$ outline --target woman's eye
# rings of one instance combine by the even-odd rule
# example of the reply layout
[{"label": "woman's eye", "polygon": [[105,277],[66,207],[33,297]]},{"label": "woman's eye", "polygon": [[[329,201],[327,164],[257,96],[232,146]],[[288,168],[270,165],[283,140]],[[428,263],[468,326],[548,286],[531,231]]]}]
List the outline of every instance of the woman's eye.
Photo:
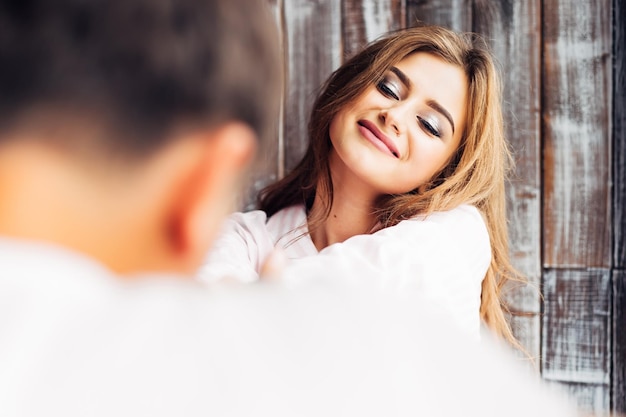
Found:
[{"label": "woman's eye", "polygon": [[398,95],[394,90],[393,86],[386,80],[383,80],[378,83],[378,88],[381,93],[386,96],[392,98],[396,100],[400,100]]},{"label": "woman's eye", "polygon": [[418,116],[417,115],[418,120],[423,127],[428,133],[432,135],[440,138],[441,134],[437,128],[432,124],[428,121]]}]

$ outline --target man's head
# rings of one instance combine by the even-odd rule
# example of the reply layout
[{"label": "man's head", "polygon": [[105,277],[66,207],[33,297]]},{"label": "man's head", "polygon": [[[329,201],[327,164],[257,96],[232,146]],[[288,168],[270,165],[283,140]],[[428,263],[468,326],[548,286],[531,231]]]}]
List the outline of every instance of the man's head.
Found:
[{"label": "man's head", "polygon": [[110,130],[105,143],[99,144],[116,152],[143,154],[161,146],[170,130],[179,123],[197,126],[217,125],[227,120],[241,120],[258,132],[264,132],[273,115],[271,103],[276,98],[271,88],[276,86],[276,54],[273,34],[268,25],[262,2],[255,0],[122,0],[17,0],[2,2],[0,8],[0,127],[4,130],[13,128],[33,111],[71,112],[72,117],[95,117],[100,126]]},{"label": "man's head", "polygon": [[[276,118],[280,77],[277,47],[273,22],[262,0],[14,0],[0,3],[0,162],[6,162],[0,173],[0,234],[53,241],[89,253],[121,272],[155,269],[191,270],[224,212],[223,200],[233,192],[234,181],[249,159],[254,145],[254,137],[266,138]],[[147,221],[160,222],[161,232],[173,251],[173,259],[142,265],[137,260],[117,262],[114,248],[105,256],[95,246],[114,245],[114,236],[94,226],[91,238],[80,232],[81,213],[105,206],[111,200],[109,211],[85,215],[85,219],[109,217],[121,227],[134,210],[145,209],[143,216],[137,211],[134,223],[142,226],[136,241],[158,238]],[[46,199],[46,190],[29,190],[36,177],[46,189],[56,188],[57,198]],[[44,219],[33,205],[49,205],[51,219]],[[76,195],[81,181],[93,185],[83,186],[83,197]],[[31,208],[12,207],[8,199]],[[92,197],[85,190],[101,187]],[[128,197],[124,207],[120,199],[125,192]],[[138,246],[137,257],[145,250]],[[29,193],[36,197],[20,198]],[[124,230],[115,231],[123,237]],[[149,248],[143,256],[149,258]]]}]

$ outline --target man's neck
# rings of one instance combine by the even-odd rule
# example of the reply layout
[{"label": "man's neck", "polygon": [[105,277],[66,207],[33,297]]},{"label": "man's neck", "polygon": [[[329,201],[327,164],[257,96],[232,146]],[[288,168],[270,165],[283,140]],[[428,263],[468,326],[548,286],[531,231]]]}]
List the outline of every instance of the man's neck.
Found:
[{"label": "man's neck", "polygon": [[93,167],[86,169],[71,161],[68,157],[45,147],[28,143],[16,145],[5,143],[0,151],[0,234],[4,236],[48,242],[63,246],[94,258],[116,272],[123,274],[137,269],[137,261],[146,242],[138,242],[138,236],[145,236],[150,233],[149,226],[150,222],[138,201],[138,184],[133,184],[131,179],[126,182],[102,178]]}]

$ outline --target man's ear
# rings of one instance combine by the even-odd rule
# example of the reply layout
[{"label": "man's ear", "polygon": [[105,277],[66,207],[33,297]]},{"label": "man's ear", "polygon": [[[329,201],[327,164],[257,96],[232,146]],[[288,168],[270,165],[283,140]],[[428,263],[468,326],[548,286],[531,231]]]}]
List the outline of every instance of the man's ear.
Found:
[{"label": "man's ear", "polygon": [[188,272],[193,273],[200,265],[218,232],[223,220],[234,208],[234,202],[240,191],[240,181],[253,156],[256,145],[256,136],[253,130],[243,123],[233,122],[200,134],[198,146],[194,148],[197,153],[193,158],[193,163],[185,184],[181,185],[170,220],[170,238],[172,247]]}]

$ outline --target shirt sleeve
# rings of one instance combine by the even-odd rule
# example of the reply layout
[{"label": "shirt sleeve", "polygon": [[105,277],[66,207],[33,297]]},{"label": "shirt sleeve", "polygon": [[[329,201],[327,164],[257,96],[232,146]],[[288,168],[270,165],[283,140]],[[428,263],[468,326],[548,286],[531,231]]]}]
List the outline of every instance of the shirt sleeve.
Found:
[{"label": "shirt sleeve", "polygon": [[261,262],[269,255],[274,245],[266,230],[266,214],[262,211],[256,210],[244,213],[239,212],[231,214],[225,221],[219,235],[213,244],[197,274],[199,280],[206,283],[214,282],[224,278],[229,278],[245,282],[251,282],[258,279]]},{"label": "shirt sleeve", "polygon": [[347,283],[351,285],[365,280],[372,281],[383,290],[397,292],[409,297],[414,292],[433,300],[458,326],[478,338],[480,330],[480,302],[482,281],[489,267],[491,259],[491,250],[487,228],[478,210],[474,206],[464,205],[449,211],[434,213],[426,217],[403,221],[397,225],[383,229],[371,235],[358,235],[343,242],[328,246],[317,255],[291,261],[285,271],[285,279],[294,282],[309,279],[330,279]]}]

